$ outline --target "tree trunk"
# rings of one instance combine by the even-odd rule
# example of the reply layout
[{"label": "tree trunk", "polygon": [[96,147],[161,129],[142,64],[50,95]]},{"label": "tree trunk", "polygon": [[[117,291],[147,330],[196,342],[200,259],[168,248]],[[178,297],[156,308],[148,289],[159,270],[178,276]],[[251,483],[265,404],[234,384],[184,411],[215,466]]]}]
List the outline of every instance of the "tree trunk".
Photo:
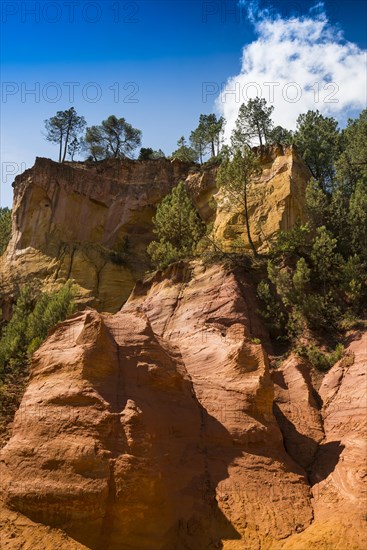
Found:
[{"label": "tree trunk", "polygon": [[63,163],[65,160],[67,151],[67,147],[70,133],[71,126],[70,122],[69,125],[68,125],[65,139],[64,150],[62,161]]},{"label": "tree trunk", "polygon": [[60,136],[59,153],[59,163],[61,162],[62,156],[62,145],[63,139],[63,135],[62,132]]},{"label": "tree trunk", "polygon": [[258,122],[256,123],[258,135],[260,143],[260,147],[262,147],[262,134],[261,129]]},{"label": "tree trunk", "polygon": [[212,156],[215,157],[215,153],[214,140],[211,141]]},{"label": "tree trunk", "polygon": [[244,192],[244,198],[245,216],[245,220],[247,232],[247,234],[250,246],[256,258],[258,255],[257,251],[251,237],[248,215],[247,196],[247,186],[245,183]]}]

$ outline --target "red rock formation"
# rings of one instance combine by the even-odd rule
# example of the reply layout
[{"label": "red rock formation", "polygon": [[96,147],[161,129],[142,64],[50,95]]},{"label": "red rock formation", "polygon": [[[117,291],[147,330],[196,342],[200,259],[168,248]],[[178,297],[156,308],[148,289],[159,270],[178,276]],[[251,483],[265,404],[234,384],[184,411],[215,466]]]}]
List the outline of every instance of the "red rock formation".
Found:
[{"label": "red rock formation", "polygon": [[98,549],[126,549],[243,548],[264,548],[306,528],[312,521],[310,494],[303,472],[284,451],[281,434],[272,412],[273,391],[266,354],[262,346],[252,342],[253,337],[265,337],[255,311],[253,291],[249,285],[239,283],[235,276],[219,266],[205,269],[198,265],[186,269],[176,265],[167,274],[139,287],[121,312],[115,315],[101,315],[91,310],[76,315],[57,327],[35,354],[30,382],[15,420],[13,436],[2,452],[5,503],[34,521],[61,528],[73,539],[89,548]]},{"label": "red rock formation", "polygon": [[367,333],[351,335],[346,354],[324,377],[317,393],[312,377],[312,369],[293,355],[278,369],[273,374],[275,385],[275,410],[278,421],[283,433],[286,449],[296,461],[307,469],[313,497],[312,502],[315,517],[312,525],[301,534],[289,538],[283,549],[333,548],[338,550],[367,548],[367,534],[365,525],[367,505],[366,496],[366,462],[367,452],[366,437],[367,389],[366,378],[367,356]]},{"label": "red rock formation", "polygon": [[14,423],[13,435],[1,454],[2,495],[7,507],[3,510],[4,548],[12,550],[19,548],[62,548],[102,550],[182,550],[187,549],[264,550],[363,549],[365,544],[362,516],[364,511],[365,403],[366,336],[352,339],[347,356],[326,374],[318,393],[308,367],[293,355],[273,373],[275,389],[270,375],[266,350],[271,348],[257,313],[255,290],[245,276],[218,266],[205,268],[199,263],[177,265],[139,284],[121,311],[115,315],[98,313],[90,309],[57,326],[34,356],[31,378]]},{"label": "red rock formation", "polygon": [[362,525],[366,518],[367,503],[366,495],[367,429],[367,382],[366,378],[367,362],[367,333],[352,340],[348,348],[348,354],[335,365],[326,375],[319,390],[323,403],[322,413],[324,421],[325,438],[318,451],[312,471],[313,492],[315,501],[315,510],[316,518],[326,518],[331,515],[341,517],[353,518]]},{"label": "red rock formation", "polygon": [[320,399],[312,382],[312,371],[309,364],[292,353],[287,360],[277,369],[273,371],[272,376],[275,386],[274,412],[284,436],[287,451],[303,468],[308,469],[313,461],[319,444],[324,438],[323,424],[320,409]]}]

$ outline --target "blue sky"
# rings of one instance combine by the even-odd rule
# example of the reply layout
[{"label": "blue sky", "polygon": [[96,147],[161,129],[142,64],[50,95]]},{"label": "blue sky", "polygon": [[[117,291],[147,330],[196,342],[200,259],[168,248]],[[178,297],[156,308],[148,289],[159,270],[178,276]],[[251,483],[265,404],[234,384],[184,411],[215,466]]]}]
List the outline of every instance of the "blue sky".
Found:
[{"label": "blue sky", "polygon": [[[174,149],[178,138],[195,128],[200,113],[217,112],[226,116],[229,130],[239,104],[229,101],[224,105],[222,99],[226,81],[244,83],[248,77],[260,79],[249,65],[270,50],[280,57],[286,48],[292,48],[293,42],[286,41],[276,33],[284,33],[291,18],[297,35],[305,25],[305,17],[316,22],[325,17],[319,36],[314,38],[319,47],[312,49],[307,41],[295,44],[301,54],[300,63],[292,69],[302,87],[307,86],[309,75],[301,74],[303,52],[319,56],[320,47],[336,58],[341,47],[344,61],[332,63],[331,75],[345,84],[338,92],[341,100],[338,105],[323,103],[321,107],[344,123],[347,116],[358,113],[366,101],[364,84],[360,85],[360,98],[355,97],[352,86],[346,90],[346,82],[362,78],[361,55],[367,46],[366,26],[367,12],[366,3],[361,0],[326,0],[323,6],[305,0],[243,3],[235,1],[163,0],[105,1],[69,0],[21,2],[3,0],[1,23],[2,94],[1,101],[1,205],[11,205],[14,174],[33,165],[36,156],[57,157],[57,147],[46,142],[42,133],[44,119],[72,105],[86,118],[89,125],[96,124],[111,114],[125,117],[129,122],[143,131],[143,145],[162,149],[169,155]],[[301,102],[291,108],[278,108],[278,121],[291,126],[299,110],[310,104]],[[261,68],[265,83],[275,61],[269,57]],[[317,76],[322,79],[327,70],[322,65]],[[248,18],[248,8],[251,3],[253,16]],[[284,82],[289,82],[290,74],[283,74]],[[350,80],[348,70],[354,66]]]}]

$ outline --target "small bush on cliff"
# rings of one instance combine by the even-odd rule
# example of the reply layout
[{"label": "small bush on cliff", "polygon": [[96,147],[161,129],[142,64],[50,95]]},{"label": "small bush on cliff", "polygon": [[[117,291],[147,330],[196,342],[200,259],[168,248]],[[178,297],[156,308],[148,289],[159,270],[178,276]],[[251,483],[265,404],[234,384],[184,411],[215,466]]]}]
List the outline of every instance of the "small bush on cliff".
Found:
[{"label": "small bush on cliff", "polygon": [[0,256],[3,254],[9,242],[11,235],[11,211],[7,208],[0,208]]},{"label": "small bush on cliff", "polygon": [[155,217],[153,218],[154,232],[157,236],[159,240],[151,242],[147,250],[154,266],[161,269],[176,261],[193,257],[198,243],[205,233],[205,225],[201,220],[191,200],[186,191],[184,184],[181,182],[174,188],[170,194],[165,197],[158,207]]},{"label": "small bush on cliff", "polygon": [[305,358],[311,363],[313,367],[320,371],[327,371],[338,361],[342,358],[345,352],[343,344],[337,344],[334,351],[328,352],[324,352],[320,350],[320,349],[313,345],[304,346],[300,346],[296,349],[296,353],[300,356]]}]

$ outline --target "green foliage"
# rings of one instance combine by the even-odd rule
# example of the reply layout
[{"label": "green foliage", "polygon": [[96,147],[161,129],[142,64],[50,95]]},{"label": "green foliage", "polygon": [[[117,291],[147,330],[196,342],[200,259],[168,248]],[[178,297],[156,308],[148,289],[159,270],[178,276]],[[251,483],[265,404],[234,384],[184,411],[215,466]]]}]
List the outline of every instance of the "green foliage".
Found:
[{"label": "green foliage", "polygon": [[114,115],[111,115],[98,126],[88,127],[86,131],[85,142],[87,149],[95,161],[105,158],[130,158],[135,149],[141,145],[142,132],[131,125],[123,118],[118,118]]},{"label": "green foliage", "polygon": [[203,157],[207,154],[208,150],[209,143],[206,135],[205,128],[199,125],[195,130],[191,132],[190,137],[190,141],[191,147],[195,152],[201,164],[203,163]]},{"label": "green foliage", "polygon": [[286,325],[287,317],[280,301],[276,297],[274,292],[270,288],[269,282],[262,280],[257,287],[257,294],[262,304],[262,308],[260,312],[269,330],[271,337],[276,338],[282,338],[286,333]]},{"label": "green foliage", "polygon": [[313,176],[320,184],[324,190],[328,189],[334,180],[335,170],[334,164],[339,154],[340,148],[340,137],[337,121],[331,117],[325,117],[317,111],[309,111],[305,114],[298,115],[297,126],[293,141],[305,161],[309,167]]},{"label": "green foliage", "polygon": [[271,129],[268,133],[268,142],[272,144],[291,145],[293,142],[293,132],[286,129],[280,126],[276,126],[275,128]]},{"label": "green foliage", "polygon": [[233,131],[231,139],[233,147],[242,147],[245,145],[251,145],[254,139],[259,141],[260,146],[271,141],[271,133],[273,125],[271,118],[274,106],[267,106],[265,99],[256,97],[255,99],[250,99],[247,104],[242,104],[240,108],[234,131]]},{"label": "green foliage", "polygon": [[225,119],[222,117],[217,118],[215,114],[210,114],[208,115],[200,115],[199,124],[197,128],[190,134],[190,142],[192,147],[196,152],[201,163],[203,162],[203,156],[210,150],[212,157],[218,156],[221,148],[222,135],[225,123]]},{"label": "green foliage", "polygon": [[192,147],[188,146],[183,135],[177,142],[178,149],[172,153],[172,158],[180,160],[186,162],[193,162],[191,163],[197,162],[199,157],[198,153],[199,152]]},{"label": "green foliage", "polygon": [[45,125],[47,133],[46,135],[46,139],[51,142],[59,145],[59,162],[64,162],[68,151],[69,144],[75,140],[84,129],[86,125],[86,122],[83,116],[79,116],[73,106],[69,109],[64,111],[58,111],[55,116],[54,116],[49,119],[45,120]]},{"label": "green foliage", "polygon": [[337,277],[339,267],[344,261],[336,251],[337,245],[337,240],[332,235],[324,226],[317,228],[310,256],[313,263],[313,273],[317,278],[319,282],[323,285],[324,293],[326,285],[331,282],[332,278]]},{"label": "green foliage", "polygon": [[358,314],[360,308],[359,306],[364,303],[367,293],[365,281],[366,277],[366,271],[365,264],[357,254],[349,257],[342,267],[341,287],[345,294],[346,300],[349,305],[352,314]]},{"label": "green foliage", "polygon": [[154,160],[162,158],[166,158],[164,153],[160,148],[157,152],[151,148],[141,148],[139,153],[138,160]]},{"label": "green foliage", "polygon": [[0,338],[0,438],[7,432],[8,426],[17,410],[25,388],[29,369],[29,357],[39,346],[47,335],[47,331],[58,322],[66,318],[74,309],[73,299],[74,295],[71,284],[67,283],[59,292],[37,295],[28,285],[22,288],[15,307],[11,321],[3,328]]},{"label": "green foliage", "polygon": [[67,147],[69,157],[72,162],[74,160],[74,156],[82,149],[82,141],[80,140],[76,137],[74,137]]},{"label": "green foliage", "polygon": [[306,189],[306,209],[310,225],[315,229],[320,226],[325,224],[327,220],[328,216],[328,212],[329,202],[327,194],[321,188],[318,182],[312,177]]},{"label": "green foliage", "polygon": [[303,225],[297,222],[294,227],[287,231],[280,231],[277,235],[277,237],[272,246],[270,253],[271,256],[276,258],[280,256],[289,257],[293,255],[300,256],[308,245],[310,241],[311,230],[308,224]]},{"label": "green foliage", "polygon": [[184,184],[181,182],[174,188],[170,194],[165,197],[158,207],[155,217],[153,218],[154,232],[157,236],[158,240],[154,241],[149,245],[147,250],[155,266],[161,269],[176,261],[193,257],[198,243],[205,233],[205,225],[200,219],[196,210],[186,191]]},{"label": "green foliage", "polygon": [[274,328],[273,332],[279,332],[281,319],[288,337],[296,337],[306,331],[326,331],[331,327],[342,330],[346,325],[347,319],[354,319],[363,313],[366,301],[367,290],[366,281],[366,265],[362,258],[356,254],[345,257],[339,252],[337,239],[324,225],[313,230],[309,225],[298,225],[288,232],[280,232],[270,252],[268,263],[268,282],[263,281],[258,288],[258,294],[263,304],[262,315],[269,325]]},{"label": "green foliage", "polygon": [[367,109],[363,110],[358,119],[349,119],[347,127],[342,132],[342,141],[343,151],[336,162],[336,178],[337,182],[342,188],[345,194],[349,196],[352,194],[358,181],[363,182],[367,185]]},{"label": "green foliage", "polygon": [[345,351],[343,344],[337,344],[336,348],[331,353],[323,352],[318,348],[314,345],[303,346],[299,346],[296,349],[297,354],[302,357],[306,358],[312,365],[316,369],[323,372],[327,371],[338,361],[343,357]]},{"label": "green foliage", "polygon": [[360,255],[367,263],[367,183],[361,180],[356,183],[355,190],[352,195],[350,200],[349,217],[350,240],[353,252]]},{"label": "green foliage", "polygon": [[7,208],[0,208],[0,256],[3,254],[9,242],[11,235],[11,211]]},{"label": "green foliage", "polygon": [[367,262],[367,185],[362,181],[358,181],[351,195],[348,195],[340,185],[334,189],[332,194],[327,193],[322,190],[317,181],[312,179],[309,184],[306,191],[306,207],[310,225],[314,232],[319,226],[324,226],[336,241],[335,248],[346,260],[351,253],[356,254]]},{"label": "green foliage", "polygon": [[62,289],[56,292],[42,294],[36,298],[32,290],[28,285],[22,288],[14,309],[13,316],[2,332],[0,342],[0,383],[4,381],[7,375],[15,370],[24,368],[30,355],[38,348],[47,335],[48,330],[71,314],[74,310],[74,293],[71,282],[67,282]]}]

